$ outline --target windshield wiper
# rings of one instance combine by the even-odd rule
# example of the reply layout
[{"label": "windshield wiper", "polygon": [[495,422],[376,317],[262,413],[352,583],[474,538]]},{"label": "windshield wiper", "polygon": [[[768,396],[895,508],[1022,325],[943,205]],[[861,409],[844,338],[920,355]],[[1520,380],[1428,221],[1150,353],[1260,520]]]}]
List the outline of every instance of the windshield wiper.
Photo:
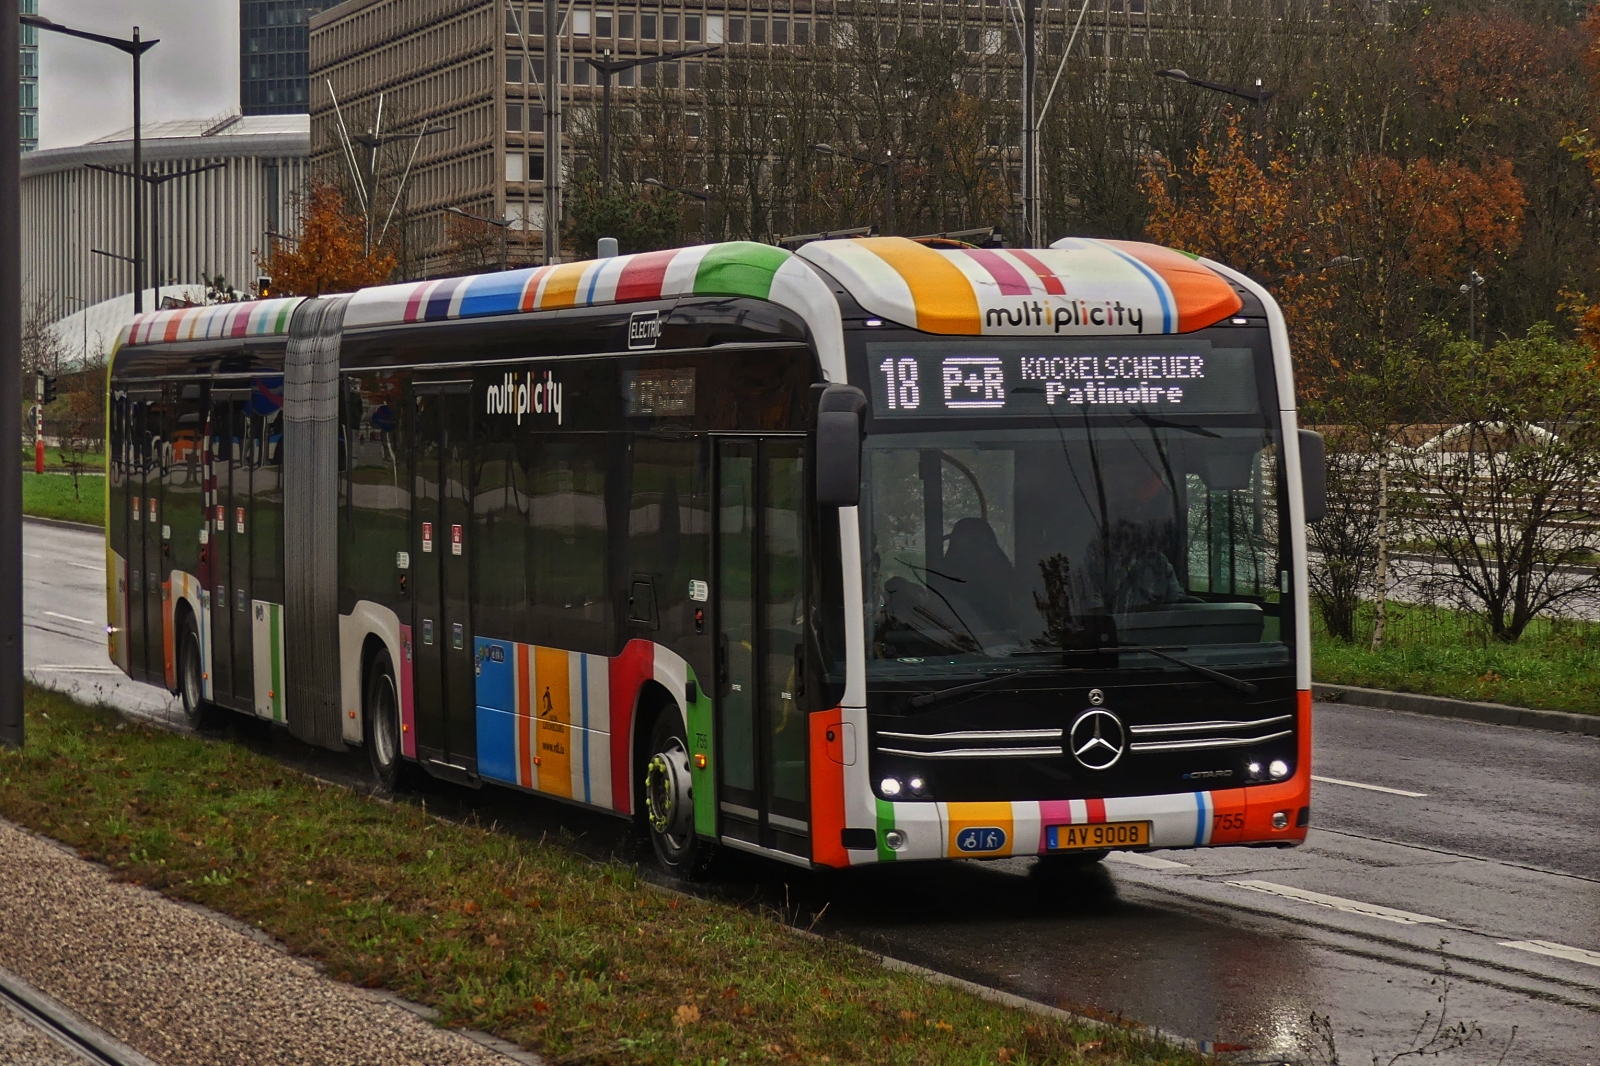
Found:
[{"label": "windshield wiper", "polygon": [[919,694],[910,700],[910,706],[920,708],[977,689],[1015,679],[1058,674],[1060,669],[1033,669],[996,674],[977,681],[954,686],[933,692]]},{"label": "windshield wiper", "polygon": [[1259,689],[1255,684],[1204,666],[1181,659],[1155,647],[1124,642],[1119,642],[1117,646],[1121,649],[1146,652],[1167,661],[1183,667],[1224,687],[1240,693],[1248,697],[1256,695]]}]

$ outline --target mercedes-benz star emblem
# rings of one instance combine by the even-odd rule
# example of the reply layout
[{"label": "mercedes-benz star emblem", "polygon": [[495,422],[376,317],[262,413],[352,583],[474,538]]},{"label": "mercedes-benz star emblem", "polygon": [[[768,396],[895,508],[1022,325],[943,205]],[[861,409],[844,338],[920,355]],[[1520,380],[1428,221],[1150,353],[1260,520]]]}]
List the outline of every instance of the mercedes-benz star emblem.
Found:
[{"label": "mercedes-benz star emblem", "polygon": [[1089,691],[1088,696],[1088,700],[1091,706],[1098,707],[1102,705],[1105,699],[1103,691],[1097,687]]},{"label": "mercedes-benz star emblem", "polygon": [[1096,771],[1108,770],[1119,761],[1124,751],[1126,741],[1124,727],[1116,715],[1107,710],[1097,708],[1086,711],[1075,720],[1068,735],[1073,756],[1085,768]]}]

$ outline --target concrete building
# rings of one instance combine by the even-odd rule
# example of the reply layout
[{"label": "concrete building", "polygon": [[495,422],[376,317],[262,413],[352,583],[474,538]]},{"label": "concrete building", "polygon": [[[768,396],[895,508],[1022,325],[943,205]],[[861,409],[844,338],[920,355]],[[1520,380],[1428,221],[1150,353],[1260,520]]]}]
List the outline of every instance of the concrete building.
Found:
[{"label": "concrete building", "polygon": [[[20,77],[19,94],[21,151],[26,154],[38,148],[39,67],[38,30],[34,27],[23,24],[20,28],[20,50],[19,63]],[[20,10],[22,14],[38,14],[38,0],[20,0]]]},{"label": "concrete building", "polygon": [[308,109],[308,30],[311,17],[332,4],[333,0],[240,0],[240,107],[245,116],[306,113]]},{"label": "concrete building", "polygon": [[[225,164],[217,170],[164,182],[150,198],[151,283],[169,286],[223,276],[233,285],[247,290],[257,277],[257,257],[268,249],[268,232],[292,232],[298,218],[293,204],[305,182],[309,139],[307,116],[242,117],[232,114],[215,119],[151,123],[144,128],[143,154],[147,174],[170,173],[213,161]],[[54,318],[132,291],[132,269],[122,257],[132,255],[130,178],[87,168],[86,164],[128,168],[131,164],[131,128],[82,146],[35,151],[21,163],[22,261],[24,307],[54,310]]]},{"label": "concrete building", "polygon": [[[446,218],[452,206],[511,223],[513,263],[540,261],[544,215],[545,146],[543,142],[544,10],[541,0],[345,0],[312,18],[310,34],[312,170],[326,179],[349,183],[352,163],[367,172],[385,150],[396,156],[380,169],[396,176],[406,161],[394,148],[348,153],[337,130],[359,138],[372,130],[382,100],[382,133],[401,134],[429,127],[449,127],[422,140],[399,211],[407,219],[405,269],[415,277],[446,272]],[[705,44],[747,49],[835,45],[843,55],[848,31],[833,32],[852,18],[855,0],[576,0],[563,3],[561,94],[567,112],[599,101],[597,74],[583,59],[609,50],[617,58],[678,51]],[[933,26],[955,34],[982,69],[982,84],[989,95],[1015,96],[1019,61],[1012,0],[879,0],[871,10],[882,32],[907,32]],[[1057,57],[1075,20],[1081,20],[1078,51],[1089,57],[1140,53],[1148,28],[1147,0],[1039,0],[1042,55]],[[719,59],[714,55],[618,74],[613,107],[626,109],[632,92],[655,76],[692,94]]]}]

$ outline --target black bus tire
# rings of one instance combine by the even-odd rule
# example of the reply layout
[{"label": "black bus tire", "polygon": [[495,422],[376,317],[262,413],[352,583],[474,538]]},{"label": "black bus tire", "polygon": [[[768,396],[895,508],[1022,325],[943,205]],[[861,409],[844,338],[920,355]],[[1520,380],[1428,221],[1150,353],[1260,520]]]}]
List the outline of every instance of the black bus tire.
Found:
[{"label": "black bus tire", "polygon": [[198,730],[212,724],[211,710],[204,697],[204,676],[201,659],[198,633],[192,616],[186,615],[181,623],[177,649],[177,678],[183,715],[190,728]]},{"label": "black bus tire", "polygon": [[375,782],[384,790],[395,791],[402,783],[404,760],[402,750],[399,696],[391,659],[386,649],[380,649],[370,665],[363,700],[363,734]]},{"label": "black bus tire", "polygon": [[695,830],[689,756],[686,734],[678,708],[670,703],[659,712],[652,727],[650,745],[642,766],[639,783],[646,830],[650,837],[659,865],[669,874],[683,880],[702,880],[710,874],[716,845],[699,837]]}]

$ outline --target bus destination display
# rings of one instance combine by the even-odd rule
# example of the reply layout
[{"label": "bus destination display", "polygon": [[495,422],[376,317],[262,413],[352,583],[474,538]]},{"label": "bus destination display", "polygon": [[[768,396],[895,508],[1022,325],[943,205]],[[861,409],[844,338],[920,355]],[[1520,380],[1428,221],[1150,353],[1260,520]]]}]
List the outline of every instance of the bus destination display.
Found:
[{"label": "bus destination display", "polygon": [[1245,414],[1258,409],[1252,352],[1247,348],[1216,348],[1208,342],[1163,342],[1134,346],[1122,342],[1112,349],[1102,342],[1084,345],[991,343],[884,343],[868,345],[875,415],[890,418],[934,418],[991,415],[1035,416],[1057,414]]}]

